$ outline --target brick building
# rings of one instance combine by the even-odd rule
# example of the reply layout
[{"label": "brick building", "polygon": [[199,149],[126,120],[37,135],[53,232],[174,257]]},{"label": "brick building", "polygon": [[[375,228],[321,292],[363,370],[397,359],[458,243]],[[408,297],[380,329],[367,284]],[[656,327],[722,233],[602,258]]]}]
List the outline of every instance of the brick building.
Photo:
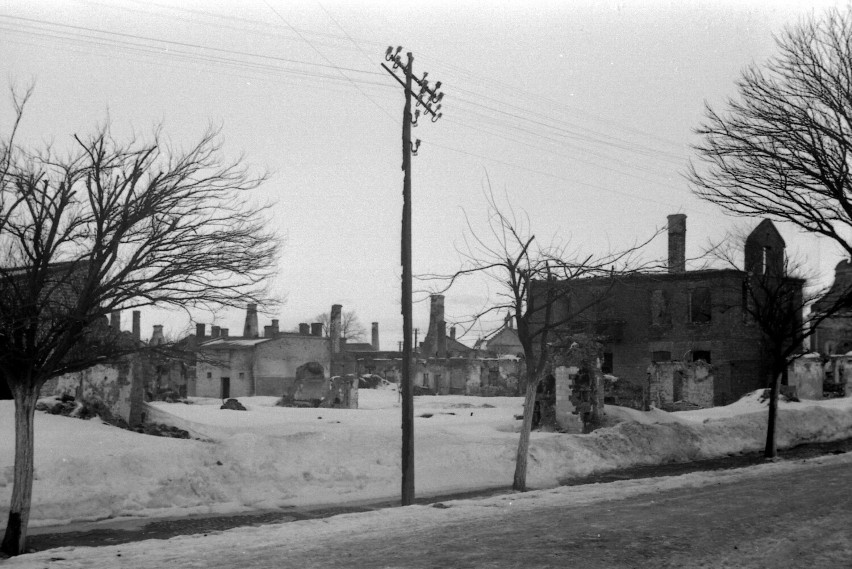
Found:
[{"label": "brick building", "polygon": [[[686,215],[668,215],[668,272],[635,274],[614,279],[598,278],[558,283],[571,288],[568,297],[554,307],[560,318],[574,306],[594,306],[569,319],[568,332],[592,334],[604,343],[602,370],[632,383],[648,386],[650,365],[657,362],[705,362],[712,365],[712,401],[714,405],[726,404],[755,389],[766,386],[769,369],[761,331],[747,314],[747,271],[733,269],[685,270]],[[745,265],[754,275],[783,270],[785,243],[771,221],[765,219],[747,238],[744,249]],[[540,294],[546,283],[536,282],[531,294]],[[687,392],[674,384],[670,390],[674,397]]]}]

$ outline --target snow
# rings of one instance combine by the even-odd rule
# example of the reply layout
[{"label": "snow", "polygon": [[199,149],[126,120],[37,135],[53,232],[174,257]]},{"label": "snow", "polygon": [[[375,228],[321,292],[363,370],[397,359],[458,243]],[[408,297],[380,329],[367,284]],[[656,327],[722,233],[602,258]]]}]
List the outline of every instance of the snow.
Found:
[{"label": "snow", "polygon": [[242,528],[208,534],[175,537],[165,542],[144,541],[113,546],[58,548],[5,560],[3,568],[41,569],[47,566],[64,568],[109,569],[119,566],[127,569],[157,567],[203,567],[209,564],[220,566],[222,560],[238,560],[242,567],[269,567],[270,557],[278,563],[299,553],[343,542],[353,534],[374,536],[379,540],[388,540],[398,533],[420,535],[435,527],[451,524],[464,528],[466,522],[500,524],[509,515],[549,508],[567,508],[606,502],[682,488],[699,488],[756,478],[765,480],[771,476],[829,464],[845,464],[852,468],[852,456],[847,454],[800,461],[767,463],[747,468],[693,473],[679,476],[620,481],[607,484],[605,493],[598,484],[555,488],[524,493],[511,493],[489,498],[461,500],[444,503],[450,507],[411,506],[336,516],[329,518]]},{"label": "snow", "polygon": [[[155,403],[148,409],[152,419],[190,430],[195,440],[161,438],[113,428],[101,422],[36,413],[36,473],[30,526],[34,527],[110,518],[142,518],[209,513],[224,513],[292,506],[353,503],[398,497],[400,485],[400,406],[398,393],[392,388],[359,390],[360,410],[276,407],[274,397],[239,398],[248,411],[219,410],[220,399],[193,399],[193,404]],[[655,409],[646,413],[625,408],[606,407],[611,426],[586,435],[533,432],[531,440],[528,482],[531,488],[549,488],[566,479],[622,467],[714,457],[762,449],[767,409],[756,392],[727,407],[672,413]],[[509,488],[512,479],[523,398],[504,397],[424,396],[415,398],[416,493],[422,496],[493,487]],[[852,437],[852,398],[782,404],[779,408],[778,443],[781,448],[808,441],[824,441]],[[6,518],[12,483],[13,436],[0,438],[0,517]],[[13,432],[13,402],[1,401],[0,430]]]}]

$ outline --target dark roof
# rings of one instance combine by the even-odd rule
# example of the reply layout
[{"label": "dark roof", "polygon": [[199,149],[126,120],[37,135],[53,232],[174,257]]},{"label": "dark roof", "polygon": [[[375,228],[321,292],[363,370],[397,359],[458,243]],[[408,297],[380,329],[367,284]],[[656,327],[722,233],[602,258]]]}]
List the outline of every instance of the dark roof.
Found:
[{"label": "dark roof", "polygon": [[261,343],[272,340],[274,338],[255,338],[229,337],[225,338],[219,337],[203,342],[199,347],[203,349],[249,349]]},{"label": "dark roof", "polygon": [[450,351],[450,350],[464,352],[469,352],[474,351],[474,349],[448,336],[446,339],[447,346],[447,350]]}]

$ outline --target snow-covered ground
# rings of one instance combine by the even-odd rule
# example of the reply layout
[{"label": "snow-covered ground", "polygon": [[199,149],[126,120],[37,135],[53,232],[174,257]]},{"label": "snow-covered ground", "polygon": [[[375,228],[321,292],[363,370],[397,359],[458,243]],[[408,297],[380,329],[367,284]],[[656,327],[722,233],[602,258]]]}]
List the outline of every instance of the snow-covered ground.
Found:
[{"label": "snow-covered ground", "polygon": [[[386,543],[402,532],[405,537],[424,535],[438,527],[451,525],[464,528],[466,523],[501,524],[509,516],[516,516],[522,512],[540,512],[546,508],[568,508],[615,501],[648,494],[664,496],[663,492],[685,488],[694,489],[756,479],[767,480],[772,476],[830,465],[852,466],[852,454],[797,461],[770,462],[748,468],[694,473],[681,476],[619,481],[603,485],[566,486],[523,493],[512,493],[489,498],[452,501],[440,508],[421,506],[382,509],[364,513],[340,515],[329,518],[233,529],[227,531],[176,537],[165,541],[146,541],[99,547],[64,547],[12,558],[0,563],[5,567],[23,569],[43,569],[47,567],[88,569],[190,567],[288,567],[287,560],[297,556],[312,558],[311,553],[336,546],[341,550],[339,566],[378,566],[357,563],[366,556],[362,549],[355,549],[348,560],[344,556],[348,540],[356,535]],[[540,557],[529,560],[529,567],[582,566]],[[766,567],[765,558],[754,563],[721,563],[712,567]],[[834,516],[839,526],[849,520],[841,513]],[[389,560],[383,567],[400,567]],[[500,551],[494,551],[495,560],[500,558]],[[831,543],[832,548],[845,544]]]},{"label": "snow-covered ground", "polygon": [[[240,398],[248,411],[219,410],[220,400],[195,399],[194,405],[155,403],[150,418],[185,428],[202,441],[161,438],[121,430],[99,422],[36,413],[36,466],[31,527],[105,518],[170,516],[194,513],[222,513],[296,505],[349,503],[398,496],[400,484],[400,412],[397,392],[388,389],[359,391],[359,410],[277,408],[273,397]],[[627,466],[711,457],[762,449],[767,407],[752,395],[728,407],[676,413],[654,410],[648,413],[608,406],[608,417],[622,422],[589,435],[532,433],[528,482],[533,489],[555,486],[559,480]],[[419,496],[511,484],[522,398],[485,398],[458,396],[416,397],[415,406],[416,489]],[[777,441],[781,447],[807,441],[823,441],[852,437],[852,398],[818,402],[782,403]],[[0,430],[10,436],[0,437],[0,519],[5,519],[11,490],[13,449],[13,405],[5,401],[0,402]]]}]

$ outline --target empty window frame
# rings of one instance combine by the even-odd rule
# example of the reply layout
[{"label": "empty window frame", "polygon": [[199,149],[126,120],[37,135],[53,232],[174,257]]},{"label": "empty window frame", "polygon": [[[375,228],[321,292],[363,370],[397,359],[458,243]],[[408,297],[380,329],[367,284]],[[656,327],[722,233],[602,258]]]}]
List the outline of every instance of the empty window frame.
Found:
[{"label": "empty window frame", "polygon": [[671,326],[671,320],[668,299],[665,291],[658,289],[651,292],[651,324],[655,326]]},{"label": "empty window frame", "polygon": [[692,353],[692,361],[695,362],[699,361],[703,361],[707,363],[711,363],[711,352],[706,350],[694,350]]},{"label": "empty window frame", "polygon": [[606,374],[610,374],[613,373],[613,352],[603,352],[603,359],[601,367],[601,371]]},{"label": "empty window frame", "polygon": [[711,302],[711,292],[709,288],[705,287],[699,287],[689,291],[689,301],[688,305],[689,311],[689,322],[694,323],[705,323],[710,322],[712,317]]}]

